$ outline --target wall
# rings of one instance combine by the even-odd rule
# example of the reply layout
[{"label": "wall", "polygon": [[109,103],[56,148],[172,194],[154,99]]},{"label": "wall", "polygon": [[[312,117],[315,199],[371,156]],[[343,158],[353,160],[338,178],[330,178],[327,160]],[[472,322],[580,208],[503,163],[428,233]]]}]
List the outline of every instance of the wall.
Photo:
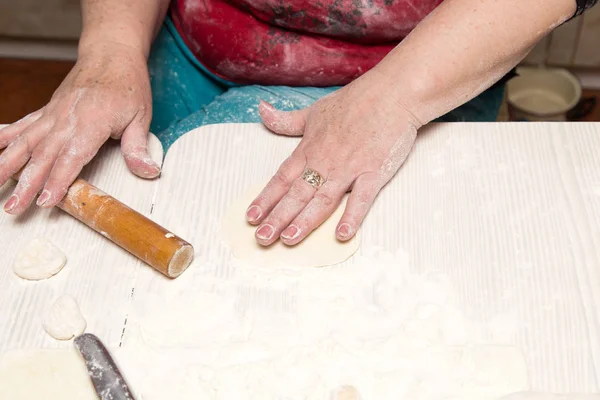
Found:
[{"label": "wall", "polygon": [[77,39],[81,29],[80,0],[0,0],[0,36],[5,36],[23,39],[56,39],[69,40]]},{"label": "wall", "polygon": [[544,60],[545,47],[548,46],[547,61],[548,65],[567,67],[588,68],[600,67],[600,4],[588,10],[584,15],[583,15],[559,27],[545,40],[539,43],[524,61],[528,64],[538,64]]}]

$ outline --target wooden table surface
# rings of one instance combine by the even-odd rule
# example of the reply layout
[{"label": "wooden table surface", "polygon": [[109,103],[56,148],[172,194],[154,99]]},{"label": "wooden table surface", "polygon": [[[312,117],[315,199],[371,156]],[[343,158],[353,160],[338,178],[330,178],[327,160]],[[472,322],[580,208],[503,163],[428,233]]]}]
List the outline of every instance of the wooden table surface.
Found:
[{"label": "wooden table surface", "polygon": [[[524,352],[533,390],[580,392],[600,392],[600,123],[455,123],[431,125],[423,130],[407,163],[379,196],[362,229],[362,244],[357,257],[378,247],[388,254],[407,253],[413,273],[440,271],[448,276],[458,292],[459,306],[475,321],[489,321],[504,314],[514,317],[515,329],[506,340]],[[171,148],[165,159],[161,178],[154,181],[139,180],[127,171],[116,142],[110,142],[83,174],[89,181],[192,243],[197,251],[194,263],[179,279],[170,280],[141,263],[94,232],[58,210],[32,210],[18,218],[0,213],[0,356],[9,349],[63,347],[71,345],[53,340],[42,329],[40,317],[58,295],[71,294],[77,299],[88,322],[88,331],[97,334],[111,349],[134,347],[141,341],[156,351],[156,364],[151,366],[157,387],[172,382],[166,378],[181,360],[210,365],[209,349],[227,345],[227,333],[240,329],[244,322],[275,312],[255,298],[281,303],[281,295],[293,295],[294,287],[277,288],[277,271],[248,270],[236,264],[220,234],[220,221],[228,205],[248,187],[269,177],[297,144],[297,140],[272,135],[256,124],[211,125],[188,133]],[[41,236],[49,238],[69,256],[65,270],[47,281],[29,282],[15,276],[11,267],[17,251],[29,240]],[[207,343],[205,333],[216,329],[223,332],[223,341]],[[178,355],[176,365],[160,358],[163,351]],[[12,188],[10,184],[0,189],[0,201],[6,201]],[[216,308],[223,318],[210,317],[208,311]],[[154,153],[160,153],[160,145],[153,140]],[[337,268],[340,274],[353,259]]]}]

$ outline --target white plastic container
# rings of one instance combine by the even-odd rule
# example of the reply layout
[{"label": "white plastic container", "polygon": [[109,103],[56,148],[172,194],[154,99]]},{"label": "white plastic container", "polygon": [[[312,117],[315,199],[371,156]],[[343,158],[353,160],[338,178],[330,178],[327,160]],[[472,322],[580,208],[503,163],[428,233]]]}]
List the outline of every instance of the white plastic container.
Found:
[{"label": "white plastic container", "polygon": [[507,83],[507,98],[510,120],[515,121],[568,121],[568,113],[576,107],[582,98],[582,88],[578,78],[565,69],[543,68],[528,68],[522,67],[517,70],[519,76],[512,79]]}]

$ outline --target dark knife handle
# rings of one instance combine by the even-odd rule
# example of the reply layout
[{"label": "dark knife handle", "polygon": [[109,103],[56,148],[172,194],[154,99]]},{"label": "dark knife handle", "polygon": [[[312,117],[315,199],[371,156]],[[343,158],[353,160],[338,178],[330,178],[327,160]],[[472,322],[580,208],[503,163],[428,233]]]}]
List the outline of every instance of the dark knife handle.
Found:
[{"label": "dark knife handle", "polygon": [[134,397],[130,391],[125,380],[108,351],[99,339],[94,334],[84,333],[74,339],[74,344],[84,359],[91,380],[98,395],[101,400],[134,400]]}]

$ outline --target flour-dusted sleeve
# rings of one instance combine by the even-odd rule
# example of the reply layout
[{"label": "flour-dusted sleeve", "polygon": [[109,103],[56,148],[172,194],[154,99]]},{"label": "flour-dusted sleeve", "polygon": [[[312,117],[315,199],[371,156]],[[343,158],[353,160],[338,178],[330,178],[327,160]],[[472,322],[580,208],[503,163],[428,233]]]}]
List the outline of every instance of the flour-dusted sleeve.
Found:
[{"label": "flour-dusted sleeve", "polygon": [[598,0],[576,0],[577,6],[576,11],[573,17],[576,17],[582,14],[588,9],[595,5],[596,4]]}]

